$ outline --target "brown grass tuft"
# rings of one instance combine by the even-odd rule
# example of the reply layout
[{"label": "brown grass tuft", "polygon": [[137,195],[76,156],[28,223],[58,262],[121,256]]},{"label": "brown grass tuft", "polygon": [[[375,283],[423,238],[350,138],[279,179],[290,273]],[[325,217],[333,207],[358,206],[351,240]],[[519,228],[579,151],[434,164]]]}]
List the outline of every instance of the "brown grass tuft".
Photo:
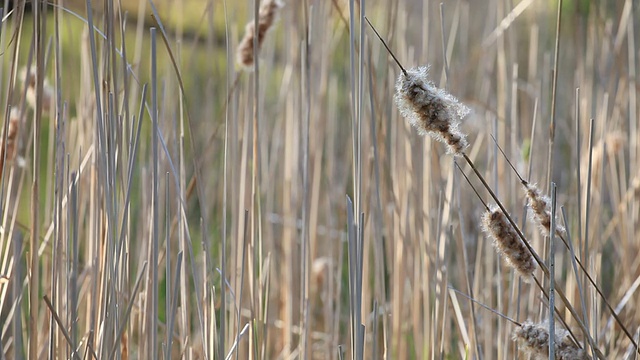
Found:
[{"label": "brown grass tuft", "polygon": [[[258,25],[258,32],[257,36],[258,44],[258,51],[260,50],[266,34],[273,24],[275,19],[277,10],[285,5],[279,0],[266,0],[261,5],[259,10]],[[253,20],[246,25],[245,34],[239,45],[237,53],[237,62],[243,67],[249,71],[253,65],[256,54],[254,54],[254,42],[256,37],[255,26],[255,21]]]},{"label": "brown grass tuft", "polygon": [[464,118],[471,110],[459,102],[456,98],[445,91],[436,87],[428,78],[429,66],[424,66],[407,70],[406,74],[402,72],[396,83],[395,101],[401,113],[418,131],[422,135],[428,134],[447,145],[447,152],[456,155],[460,155],[468,145],[465,135],[459,129],[460,120]]}]

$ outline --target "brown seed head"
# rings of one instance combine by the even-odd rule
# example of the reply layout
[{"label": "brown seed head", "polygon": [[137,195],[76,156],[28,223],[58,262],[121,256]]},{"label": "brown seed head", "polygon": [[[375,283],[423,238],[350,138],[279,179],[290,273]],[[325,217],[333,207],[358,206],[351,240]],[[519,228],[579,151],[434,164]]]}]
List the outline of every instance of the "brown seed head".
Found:
[{"label": "brown seed head", "polygon": [[497,251],[514,270],[522,277],[524,281],[530,281],[536,268],[536,263],[532,255],[504,214],[500,208],[494,206],[485,212],[482,217],[482,224],[483,230],[493,238],[493,244]]},{"label": "brown seed head", "polygon": [[[275,19],[277,10],[285,5],[279,0],[265,0],[261,5],[259,9],[257,39],[258,51],[260,50],[266,34],[273,24]],[[256,54],[254,54],[254,42],[256,38],[255,21],[251,21],[246,25],[245,34],[239,45],[237,53],[237,62],[243,67],[249,71],[253,65]]]},{"label": "brown seed head", "polygon": [[[525,321],[523,324],[515,329],[513,335],[513,339],[518,342],[521,352],[531,355],[532,359],[547,359],[549,355],[549,341],[548,322],[536,324],[530,321]],[[554,340],[556,359],[563,360],[586,360],[590,358],[586,352],[574,343],[567,331],[557,326]]]},{"label": "brown seed head", "polygon": [[468,145],[465,134],[459,130],[460,121],[470,112],[469,108],[460,103],[457,99],[442,89],[437,88],[428,78],[429,66],[424,66],[407,70],[406,76],[403,72],[396,82],[395,102],[401,113],[409,123],[417,129],[419,134],[423,135],[427,134],[446,144],[448,154],[460,155]]},{"label": "brown seed head", "polygon": [[7,165],[13,161],[17,153],[17,144],[20,125],[21,117],[20,111],[16,108],[12,108],[7,126],[6,140],[4,134],[0,139],[0,177],[1,177]]},{"label": "brown seed head", "polygon": [[[19,80],[25,81],[26,91],[26,102],[32,109],[36,109],[36,95],[37,77],[36,67],[34,66],[29,69],[24,68],[20,71]],[[55,97],[53,87],[49,83],[48,79],[46,77],[43,79],[42,100],[42,110],[46,112],[50,111]]]},{"label": "brown seed head", "polygon": [[[540,229],[542,236],[549,235],[551,223],[551,201],[547,196],[543,196],[540,189],[534,184],[524,183],[523,186],[527,197],[529,201],[529,207],[533,210],[529,213],[530,219],[536,223]],[[556,222],[556,234],[561,235],[565,233],[565,228]]]},{"label": "brown seed head", "polygon": [[21,116],[20,111],[16,108],[12,108],[7,129],[6,144],[6,149],[4,143],[4,136],[0,140],[0,145],[1,147],[0,152],[7,163],[11,162],[16,156],[18,133],[19,135],[19,128]]}]

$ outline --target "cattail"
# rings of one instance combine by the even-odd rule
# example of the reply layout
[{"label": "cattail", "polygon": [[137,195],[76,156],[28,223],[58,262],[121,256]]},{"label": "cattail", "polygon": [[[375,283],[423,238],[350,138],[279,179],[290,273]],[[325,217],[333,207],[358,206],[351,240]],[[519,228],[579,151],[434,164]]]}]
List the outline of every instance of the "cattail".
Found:
[{"label": "cattail", "polygon": [[[531,220],[537,224],[543,236],[545,235],[549,235],[551,223],[551,201],[547,196],[543,196],[540,189],[535,184],[531,184],[527,182],[522,182],[529,202],[529,206],[532,210],[529,214]],[[559,236],[565,233],[565,228],[556,222],[556,232]]]},{"label": "cattail", "polygon": [[[544,322],[539,324],[535,324],[530,321],[525,321],[522,325],[514,330],[513,339],[518,342],[521,351],[527,354],[531,355],[532,359],[547,359],[549,356],[549,338],[548,323]],[[575,344],[567,331],[557,326],[554,340],[555,352],[555,358],[559,360],[586,360],[590,358],[586,352]]]},{"label": "cattail", "polygon": [[[32,67],[31,69],[24,68],[20,71],[19,80],[25,81],[26,91],[26,99],[27,103],[32,109],[36,109],[36,99],[37,75],[36,68]],[[54,97],[54,93],[53,89],[46,78],[43,79],[42,100],[42,110],[45,112],[49,112],[52,108]]]},{"label": "cattail", "polygon": [[427,134],[446,144],[448,154],[460,155],[468,145],[465,135],[459,129],[460,121],[471,111],[454,97],[442,89],[437,88],[428,78],[429,66],[424,66],[407,70],[400,75],[396,83],[395,101],[401,113],[411,125],[415,127],[421,135]]},{"label": "cattail", "polygon": [[[0,139],[0,177],[4,170],[5,166],[13,161],[16,156],[17,150],[17,145],[21,115],[20,111],[16,108],[12,108],[10,113],[9,120],[7,127],[6,139],[4,136]],[[5,144],[5,139],[6,141],[6,147]]]},{"label": "cattail", "polygon": [[[279,0],[265,0],[261,5],[259,9],[258,19],[257,46],[259,52],[266,34],[273,24],[275,19],[277,10],[285,5]],[[255,21],[251,21],[246,25],[245,34],[239,45],[237,53],[237,62],[243,67],[250,70],[254,63],[254,59],[258,55],[254,53],[254,42],[256,38]]]},{"label": "cattail", "polygon": [[536,268],[536,263],[531,253],[516,232],[501,209],[494,205],[484,213],[482,217],[482,224],[483,230],[493,238],[493,244],[497,251],[514,270],[527,282],[531,279]]},{"label": "cattail", "polygon": [[5,161],[10,162],[15,158],[17,150],[17,141],[19,130],[19,125],[21,117],[20,111],[16,108],[12,108],[10,114],[9,121],[7,129],[6,144],[6,148],[4,145],[5,136],[0,141],[0,152],[2,152],[2,158],[7,160]]}]

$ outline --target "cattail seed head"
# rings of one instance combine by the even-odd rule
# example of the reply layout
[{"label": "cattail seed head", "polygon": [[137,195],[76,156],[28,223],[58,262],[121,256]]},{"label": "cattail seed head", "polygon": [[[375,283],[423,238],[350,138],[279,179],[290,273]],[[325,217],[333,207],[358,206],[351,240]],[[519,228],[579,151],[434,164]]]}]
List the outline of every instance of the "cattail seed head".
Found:
[{"label": "cattail seed head", "polygon": [[493,238],[493,244],[497,251],[514,270],[522,277],[524,281],[528,281],[532,278],[533,274],[536,269],[536,263],[532,255],[504,214],[500,208],[494,206],[485,212],[482,217],[482,224],[483,230]]},{"label": "cattail seed head", "polygon": [[[513,334],[513,339],[518,342],[521,352],[531,355],[532,359],[548,359],[549,355],[549,327],[548,322],[536,324],[530,321],[525,321],[522,325],[516,328]],[[557,326],[554,341],[556,359],[561,360],[586,360],[590,358],[586,352],[574,343],[567,331]]]},{"label": "cattail seed head", "polygon": [[470,112],[469,108],[460,103],[457,99],[442,89],[437,88],[428,78],[429,66],[424,66],[407,70],[400,75],[396,83],[395,101],[401,113],[409,123],[417,129],[419,134],[423,135],[427,134],[446,144],[448,154],[460,155],[468,145],[465,134],[459,130],[460,121]]},{"label": "cattail seed head", "polygon": [[276,17],[276,12],[285,5],[279,0],[266,0],[260,5],[258,17],[258,30],[256,35],[255,26],[255,21],[252,21],[247,24],[245,30],[245,34],[239,45],[237,53],[237,62],[243,67],[249,71],[254,64],[254,60],[257,54],[254,54],[254,41],[257,39],[258,52],[260,50],[267,32],[271,27]]},{"label": "cattail seed head", "polygon": [[0,140],[0,152],[7,163],[11,162],[15,158],[17,151],[17,142],[18,138],[21,115],[20,111],[16,108],[12,108],[10,114],[9,121],[7,129],[6,144],[6,149],[4,143],[5,138],[3,136]]},{"label": "cattail seed head", "polygon": [[[543,196],[541,191],[535,184],[525,183],[523,185],[527,197],[529,201],[529,206],[532,210],[529,214],[531,220],[537,224],[543,236],[545,235],[549,235],[551,223],[551,201],[547,196]],[[556,234],[561,235],[565,233],[565,228],[556,222]]]},{"label": "cattail seed head", "polygon": [[[26,91],[26,102],[32,109],[36,109],[37,73],[35,66],[30,69],[24,68],[20,71],[19,78],[21,81],[25,81]],[[49,112],[52,108],[53,102],[55,97],[53,88],[45,77],[43,80],[42,99],[42,110],[45,112]]]},{"label": "cattail seed head", "polygon": [[21,117],[21,112],[16,108],[12,108],[9,117],[9,122],[7,125],[7,133],[5,138],[4,134],[0,139],[0,176],[2,176],[3,172],[7,165],[13,161],[17,153],[17,146]]}]

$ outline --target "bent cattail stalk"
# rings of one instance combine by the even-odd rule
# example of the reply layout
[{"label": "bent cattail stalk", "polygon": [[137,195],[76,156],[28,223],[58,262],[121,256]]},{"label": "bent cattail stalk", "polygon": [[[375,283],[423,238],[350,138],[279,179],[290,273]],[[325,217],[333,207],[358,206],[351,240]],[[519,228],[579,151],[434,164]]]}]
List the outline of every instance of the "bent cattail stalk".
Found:
[{"label": "bent cattail stalk", "polygon": [[237,62],[243,67],[248,70],[250,70],[257,54],[254,54],[254,43],[257,37],[257,47],[259,51],[263,43],[266,34],[273,24],[275,19],[277,10],[285,5],[279,0],[266,0],[260,5],[258,19],[258,31],[256,36],[255,25],[255,20],[248,23],[245,29],[245,34],[239,45],[237,53]]},{"label": "bent cattail stalk", "polygon": [[447,152],[454,155],[461,155],[468,145],[465,135],[459,129],[460,120],[464,118],[471,111],[467,107],[460,103],[456,98],[445,91],[436,87],[428,78],[429,66],[424,66],[407,70],[400,75],[396,83],[395,101],[401,113],[411,125],[415,127],[421,135],[428,134],[447,145]]},{"label": "bent cattail stalk", "polygon": [[[514,341],[517,341],[521,351],[527,354],[531,355],[532,359],[547,359],[549,356],[549,338],[548,323],[544,322],[539,324],[535,324],[530,321],[526,321],[514,330],[513,337]],[[567,331],[559,327],[556,327],[554,345],[555,343],[555,358],[559,360],[585,360],[590,359],[586,351],[582,349],[574,343]]]},{"label": "bent cattail stalk", "polygon": [[494,205],[486,211],[482,217],[482,224],[483,230],[493,238],[493,244],[497,251],[514,270],[522,277],[524,281],[530,281],[536,268],[536,263],[531,253],[516,232],[501,209]]},{"label": "bent cattail stalk", "polygon": [[[527,182],[523,182],[523,186],[527,197],[529,201],[529,206],[532,210],[529,214],[531,220],[537,224],[543,236],[549,235],[551,223],[551,201],[547,196],[543,196],[540,189],[535,184],[531,184]],[[565,234],[565,228],[556,221],[556,234],[561,235]]]}]

